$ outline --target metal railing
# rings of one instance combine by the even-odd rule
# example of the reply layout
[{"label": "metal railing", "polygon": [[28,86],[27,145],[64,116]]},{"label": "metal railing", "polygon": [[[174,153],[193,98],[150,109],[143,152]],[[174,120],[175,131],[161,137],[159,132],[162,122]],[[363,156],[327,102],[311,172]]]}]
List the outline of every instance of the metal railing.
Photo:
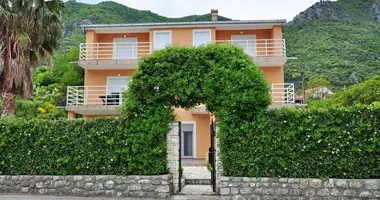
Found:
[{"label": "metal railing", "polygon": [[117,42],[113,43],[80,43],[80,60],[134,60],[150,54],[152,51],[152,46],[150,42]]},{"label": "metal railing", "polygon": [[295,93],[294,84],[292,83],[273,83],[271,86],[271,88],[272,100],[274,104],[294,104],[295,102]]},{"label": "metal railing", "polygon": [[[70,106],[93,105],[122,105],[122,97],[126,87],[125,85],[118,85],[116,86],[69,86],[67,90],[67,105]],[[271,88],[272,99],[274,104],[294,104],[295,102],[294,84],[290,83],[272,83]]]},{"label": "metal railing", "polygon": [[125,85],[114,85],[112,86],[68,86],[67,91],[67,105],[70,106],[93,105],[122,105],[122,97],[125,90],[127,86]]},{"label": "metal railing", "polygon": [[[150,54],[154,50],[151,42],[117,42],[113,43],[80,43],[80,60],[135,60]],[[244,52],[251,56],[256,57],[284,56],[286,56],[286,46],[285,39],[260,39],[256,40],[218,40],[213,42],[218,43],[230,43],[238,46],[242,48]]]},{"label": "metal railing", "polygon": [[253,57],[260,57],[281,56],[286,56],[286,44],[285,39],[258,39],[256,40],[218,40],[214,42],[219,43],[230,43],[238,46],[242,48],[246,54],[247,54]]}]

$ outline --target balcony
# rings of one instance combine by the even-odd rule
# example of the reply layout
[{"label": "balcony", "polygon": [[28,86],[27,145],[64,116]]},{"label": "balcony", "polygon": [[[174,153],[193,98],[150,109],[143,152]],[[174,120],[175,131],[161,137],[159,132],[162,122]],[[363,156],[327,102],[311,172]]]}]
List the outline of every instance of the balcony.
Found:
[{"label": "balcony", "polygon": [[117,115],[116,107],[122,104],[122,96],[126,87],[125,85],[114,85],[112,86],[69,86],[67,90],[67,101],[66,103],[68,111],[74,111],[77,113],[85,115]]},{"label": "balcony", "polygon": [[282,66],[286,63],[287,59],[286,54],[286,44],[285,39],[259,39],[255,40],[224,40],[214,41],[217,43],[230,43],[238,46],[242,48],[244,52],[252,57],[255,64],[261,67],[276,66]]},{"label": "balcony", "polygon": [[[151,42],[119,42],[115,43],[80,43],[80,55],[79,62],[82,67],[86,69],[136,69],[137,67],[138,59],[144,56],[151,54],[154,50]],[[213,41],[216,43],[230,43],[241,47],[248,55],[252,56],[254,62],[260,67],[277,66],[283,66],[287,60],[286,53],[286,44],[284,39],[261,39],[257,40],[223,40]]]},{"label": "balcony", "polygon": [[144,56],[149,55],[152,51],[152,46],[150,42],[119,42],[115,43],[81,43],[80,46],[79,62],[82,67],[86,69],[136,69],[137,65],[138,59]]},{"label": "balcony", "polygon": [[[73,111],[80,114],[87,115],[117,115],[116,107],[122,105],[122,98],[126,85],[120,85],[112,86],[69,86],[67,90],[67,111]],[[275,83],[271,85],[272,102],[272,106],[275,107],[294,105],[295,101],[294,88],[294,84],[290,83]],[[192,111],[193,114],[207,114],[208,112],[205,106],[196,106]]]}]

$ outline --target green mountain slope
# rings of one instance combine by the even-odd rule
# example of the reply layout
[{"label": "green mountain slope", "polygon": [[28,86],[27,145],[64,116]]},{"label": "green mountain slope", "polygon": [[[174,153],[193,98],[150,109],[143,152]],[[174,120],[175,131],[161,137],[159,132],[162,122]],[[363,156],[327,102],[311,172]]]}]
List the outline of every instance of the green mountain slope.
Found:
[{"label": "green mountain slope", "polygon": [[319,2],[297,16],[286,27],[284,32],[287,43],[288,56],[298,57],[298,60],[289,60],[285,67],[285,79],[289,82],[299,82],[299,67],[303,62],[306,67],[306,79],[310,79],[317,76],[323,76],[332,82],[336,89],[359,82],[380,74],[380,24],[377,20],[380,15],[380,0],[339,0],[336,2]]},{"label": "green mountain slope", "polygon": [[[287,52],[289,57],[298,57],[298,60],[289,60],[285,67],[285,78],[287,82],[299,82],[300,76],[299,67],[302,62],[306,67],[306,81],[318,76],[322,76],[328,79],[337,89],[360,82],[380,74],[380,0],[338,0],[337,2],[323,1],[317,3],[298,15],[284,27],[284,35],[287,42]],[[65,38],[59,52],[67,52],[72,47],[78,47],[79,43],[85,40],[84,34],[79,25],[84,24],[123,23],[189,21],[211,21],[211,14],[187,16],[182,18],[169,18],[147,11],[138,10],[113,2],[108,1],[97,4],[85,4],[71,0],[66,2],[65,29]],[[230,20],[227,18],[219,16],[218,20]]]},{"label": "green mountain slope", "polygon": [[[68,52],[70,48],[79,46],[79,43],[84,41],[85,37],[80,27],[82,24],[109,24],[132,23],[163,22],[205,21],[211,21],[211,14],[186,16],[181,18],[170,18],[158,15],[149,11],[144,11],[131,8],[111,1],[107,1],[96,4],[88,4],[77,2],[74,0],[70,0],[65,3],[66,11],[64,19],[65,27],[65,36],[62,47],[60,49],[61,52]],[[224,21],[229,19],[219,15],[218,20]]]}]

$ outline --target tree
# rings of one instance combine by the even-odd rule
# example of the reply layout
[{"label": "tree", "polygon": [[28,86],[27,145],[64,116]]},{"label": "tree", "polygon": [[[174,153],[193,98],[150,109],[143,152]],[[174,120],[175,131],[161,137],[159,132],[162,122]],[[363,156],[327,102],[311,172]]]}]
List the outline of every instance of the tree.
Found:
[{"label": "tree", "polygon": [[0,56],[1,64],[0,85],[1,95],[3,102],[3,106],[1,116],[13,116],[15,112],[16,95],[18,94],[25,98],[29,98],[33,90],[33,85],[31,69],[36,67],[41,60],[46,59],[51,60],[53,51],[58,45],[59,39],[62,37],[63,25],[61,20],[63,8],[63,2],[59,0],[2,0],[0,3],[0,30],[1,34],[0,39]]},{"label": "tree", "polygon": [[314,99],[324,99],[331,95],[332,94],[330,90],[331,84],[332,83],[325,78],[323,77],[316,77],[308,82],[309,94],[309,96],[307,97]]},{"label": "tree", "polygon": [[380,102],[380,76],[376,76],[376,77],[355,85],[353,85],[346,89],[341,90],[329,98],[310,102],[309,106],[317,108],[324,107],[339,107],[352,106],[356,104],[360,104],[367,105],[373,104],[376,102]]}]

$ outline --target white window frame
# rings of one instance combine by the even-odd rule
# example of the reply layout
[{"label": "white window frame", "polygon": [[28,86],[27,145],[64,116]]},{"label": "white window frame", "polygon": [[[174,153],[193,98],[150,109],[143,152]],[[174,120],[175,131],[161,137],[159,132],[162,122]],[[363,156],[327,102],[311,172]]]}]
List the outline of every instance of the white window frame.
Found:
[{"label": "white window frame", "polygon": [[195,33],[198,32],[207,32],[205,31],[209,32],[209,43],[213,42],[212,41],[212,30],[210,29],[193,29],[193,37],[192,35],[193,45],[194,47],[198,47],[195,45]]},{"label": "white window frame", "polygon": [[[109,80],[112,78],[123,78],[128,80],[128,82],[126,82],[126,87],[123,89],[127,89],[128,87],[128,86],[131,76],[107,76],[106,91],[106,95],[109,95],[108,87],[109,83]],[[122,102],[122,95],[120,95],[119,98],[119,103],[121,106]]]},{"label": "white window frame", "polygon": [[171,46],[172,44],[172,31],[170,30],[155,30],[157,31],[153,31],[153,38],[154,42],[153,45],[154,50],[159,50],[161,49],[157,49],[155,48],[156,38],[156,33],[169,33],[170,43]]},{"label": "white window frame", "polygon": [[181,157],[184,158],[197,158],[196,151],[196,121],[181,121],[181,125],[193,125],[193,153],[192,151],[193,155],[194,156],[184,156],[184,151],[183,147],[184,145],[183,141],[184,142],[182,130],[181,131]]}]

